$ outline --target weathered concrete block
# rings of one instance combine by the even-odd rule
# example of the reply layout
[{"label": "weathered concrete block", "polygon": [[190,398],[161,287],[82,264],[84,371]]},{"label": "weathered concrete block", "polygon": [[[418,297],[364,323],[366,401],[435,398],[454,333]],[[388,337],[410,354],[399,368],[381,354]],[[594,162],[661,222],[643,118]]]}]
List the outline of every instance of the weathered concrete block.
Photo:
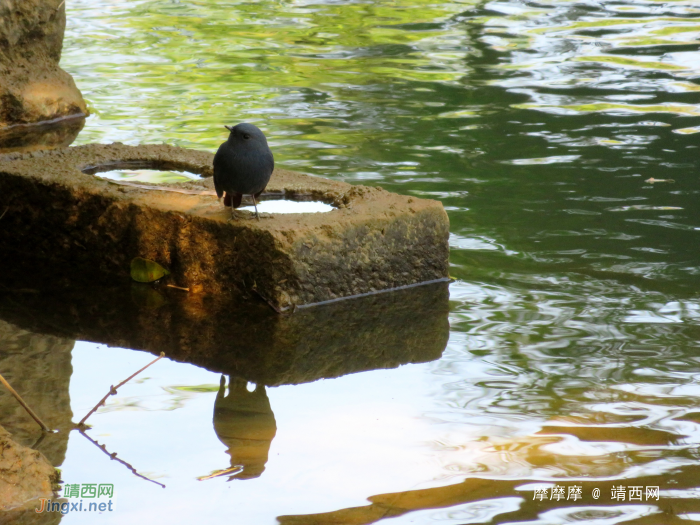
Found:
[{"label": "weathered concrete block", "polygon": [[[168,146],[128,146],[117,144],[93,145],[21,155],[9,155],[0,159],[0,214],[5,213],[0,224],[0,249],[46,259],[48,264],[69,264],[87,278],[92,274],[104,280],[111,276],[127,281],[130,261],[135,256],[155,260],[170,270],[173,283],[196,292],[220,293],[253,291],[279,310],[421,283],[448,279],[449,222],[440,202],[394,194],[379,188],[359,186],[276,169],[266,191],[293,198],[303,196],[325,201],[338,208],[328,213],[263,215],[260,221],[243,211],[235,221],[213,195],[212,154]],[[117,185],[82,172],[87,168],[115,166],[121,163],[161,169],[179,169],[201,174],[205,180],[163,186],[164,192]]]},{"label": "weathered concrete block", "polygon": [[[432,361],[440,358],[449,338],[449,300],[448,283],[442,282],[336,302],[317,308],[302,309],[293,315],[277,315],[261,301],[250,302],[234,296],[190,294],[162,285],[134,283],[130,286],[88,286],[80,279],[64,275],[61,270],[45,272],[39,263],[6,261],[0,252],[0,319],[15,326],[5,339],[12,352],[13,341],[26,342],[28,332],[61,337],[32,336],[43,344],[52,342],[51,352],[62,351],[70,340],[88,340],[112,346],[146,351],[158,355],[163,351],[169,359],[188,363],[264,385],[298,384],[370,370],[393,368],[406,364]],[[65,418],[51,419],[55,414],[44,414],[56,403],[44,400],[41,416],[49,418],[48,424],[63,431]],[[58,401],[68,391],[65,373],[61,371],[50,386],[59,387]],[[30,395],[33,385],[26,382],[22,394]],[[62,432],[47,437],[44,441],[59,439]],[[59,363],[64,359],[46,357]],[[57,414],[66,414],[65,409],[58,409]]]}]

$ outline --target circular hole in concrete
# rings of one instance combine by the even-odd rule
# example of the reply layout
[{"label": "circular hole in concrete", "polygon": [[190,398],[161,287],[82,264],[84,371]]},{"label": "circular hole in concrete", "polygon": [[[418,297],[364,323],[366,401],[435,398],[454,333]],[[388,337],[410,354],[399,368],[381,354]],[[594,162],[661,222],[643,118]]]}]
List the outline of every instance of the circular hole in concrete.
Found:
[{"label": "circular hole in concrete", "polygon": [[185,171],[145,169],[116,169],[102,172],[99,172],[99,177],[115,180],[120,180],[132,182],[138,182],[151,184],[187,182],[193,180],[198,180],[202,177],[193,173]]},{"label": "circular hole in concrete", "polygon": [[[334,207],[321,201],[299,201],[283,199],[269,199],[263,194],[263,200],[257,204],[257,208],[260,213],[280,214],[295,213],[316,213],[333,211]],[[237,209],[254,212],[255,210],[252,204]]]},{"label": "circular hole in concrete", "polygon": [[[154,162],[142,161],[120,161],[107,164],[86,167],[81,170],[85,173],[116,181],[145,185],[178,183],[204,179],[200,175],[182,170],[157,169]],[[313,200],[309,195],[295,195],[291,198],[284,193],[262,193],[257,205],[258,212],[273,214],[308,213],[315,213],[330,212],[336,208],[331,205],[321,201]],[[243,205],[237,209],[254,212],[251,196],[247,195],[243,197]]]},{"label": "circular hole in concrete", "polygon": [[203,179],[200,175],[186,170],[178,169],[169,169],[161,163],[155,161],[133,160],[123,160],[97,165],[90,165],[82,168],[83,173],[117,181],[123,181],[136,183],[159,184],[168,184]]}]

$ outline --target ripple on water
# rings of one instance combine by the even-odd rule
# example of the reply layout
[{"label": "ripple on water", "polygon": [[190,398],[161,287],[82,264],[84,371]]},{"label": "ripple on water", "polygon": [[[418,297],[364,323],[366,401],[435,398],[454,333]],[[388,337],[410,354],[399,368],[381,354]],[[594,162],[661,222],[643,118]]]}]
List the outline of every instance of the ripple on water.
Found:
[{"label": "ripple on water", "polygon": [[[129,476],[110,469],[134,515],[171,507],[175,493],[181,523],[232,515],[242,522],[323,523],[343,520],[357,522],[537,523],[650,521],[662,509],[679,518],[700,516],[698,491],[700,427],[697,206],[700,53],[697,46],[700,10],[694,2],[602,2],[586,5],[570,0],[532,4],[507,0],[489,3],[428,1],[279,3],[155,2],[120,3],[77,0],[68,3],[68,26],[62,61],[94,109],[77,142],[169,143],[212,151],[227,137],[223,125],[248,120],[264,128],[280,166],[441,200],[450,212],[451,232],[450,340],[441,360],[311,383],[266,389],[279,431],[271,443],[266,471],[253,481],[195,480],[234,461],[212,430],[213,393],[192,394],[175,410],[150,410],[148,419],[136,419],[139,395],[183,396],[166,389],[174,385],[216,385],[219,375],[173,362],[141,393],[135,384],[123,408],[98,414],[112,446],[119,444],[133,462],[168,479],[174,488],[148,494]],[[134,355],[114,348],[98,359],[79,342],[74,353],[71,401],[78,413],[95,402],[86,382]],[[95,457],[71,437],[63,477],[79,482],[91,479]],[[614,486],[661,486],[662,501],[613,501]],[[582,487],[581,501],[534,500],[534,488]],[[141,322],[163,322],[161,310]]]}]

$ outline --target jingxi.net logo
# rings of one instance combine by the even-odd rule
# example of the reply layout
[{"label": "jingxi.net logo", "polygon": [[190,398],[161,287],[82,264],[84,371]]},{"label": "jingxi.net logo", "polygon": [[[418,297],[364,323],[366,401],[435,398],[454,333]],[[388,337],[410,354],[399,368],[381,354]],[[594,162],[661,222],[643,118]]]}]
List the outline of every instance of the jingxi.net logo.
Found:
[{"label": "jingxi.net logo", "polygon": [[40,498],[40,508],[36,509],[36,513],[51,512],[59,512],[62,514],[66,514],[70,512],[112,512],[114,509],[113,501],[114,493],[114,488],[113,484],[84,483],[85,484],[66,484],[63,489],[63,498],[56,500],[45,498]]}]

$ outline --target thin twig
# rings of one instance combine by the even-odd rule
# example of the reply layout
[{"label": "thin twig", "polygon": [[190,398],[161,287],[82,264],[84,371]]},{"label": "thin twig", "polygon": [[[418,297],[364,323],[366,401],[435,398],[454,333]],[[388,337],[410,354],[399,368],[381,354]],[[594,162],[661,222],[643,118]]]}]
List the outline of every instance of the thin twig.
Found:
[{"label": "thin twig", "polygon": [[189,292],[190,290],[189,288],[181,287],[170,284],[168,284],[165,286]]},{"label": "thin twig", "polygon": [[91,439],[82,429],[78,429],[79,433],[83,435],[87,439],[94,444],[112,459],[117,461],[121,463],[127,467],[132,473],[141,478],[161,486],[161,487],[165,488],[165,485],[154,480],[150,479],[143,475],[138,473],[133,466],[126,462],[118,458],[116,453],[109,453],[106,449],[106,445],[101,445],[95,440]]},{"label": "thin twig", "polygon": [[0,381],[8,390],[15,398],[19,403],[27,412],[40,426],[44,432],[53,432],[53,430],[49,429],[43,422],[35,413],[26,403],[18,393],[16,392],[2,375],[0,375]]},{"label": "thin twig", "polygon": [[61,7],[64,4],[65,0],[62,0],[61,2],[55,10],[58,11]]},{"label": "thin twig", "polygon": [[117,393],[117,389],[122,386],[137,375],[146,369],[165,356],[164,352],[161,352],[160,356],[136,372],[120,383],[116,387],[112,386],[110,387],[110,391],[104,396],[98,404],[94,406],[83,419],[79,422],[77,426],[80,427],[84,426],[85,421],[101,406],[104,405],[108,397]]},{"label": "thin twig", "polygon": [[39,437],[36,441],[30,448],[36,450],[38,446],[42,443],[45,438],[47,434],[46,432],[42,432],[39,436]]},{"label": "thin twig", "polygon": [[9,207],[8,205],[0,216],[0,221],[3,218],[9,209]]}]

